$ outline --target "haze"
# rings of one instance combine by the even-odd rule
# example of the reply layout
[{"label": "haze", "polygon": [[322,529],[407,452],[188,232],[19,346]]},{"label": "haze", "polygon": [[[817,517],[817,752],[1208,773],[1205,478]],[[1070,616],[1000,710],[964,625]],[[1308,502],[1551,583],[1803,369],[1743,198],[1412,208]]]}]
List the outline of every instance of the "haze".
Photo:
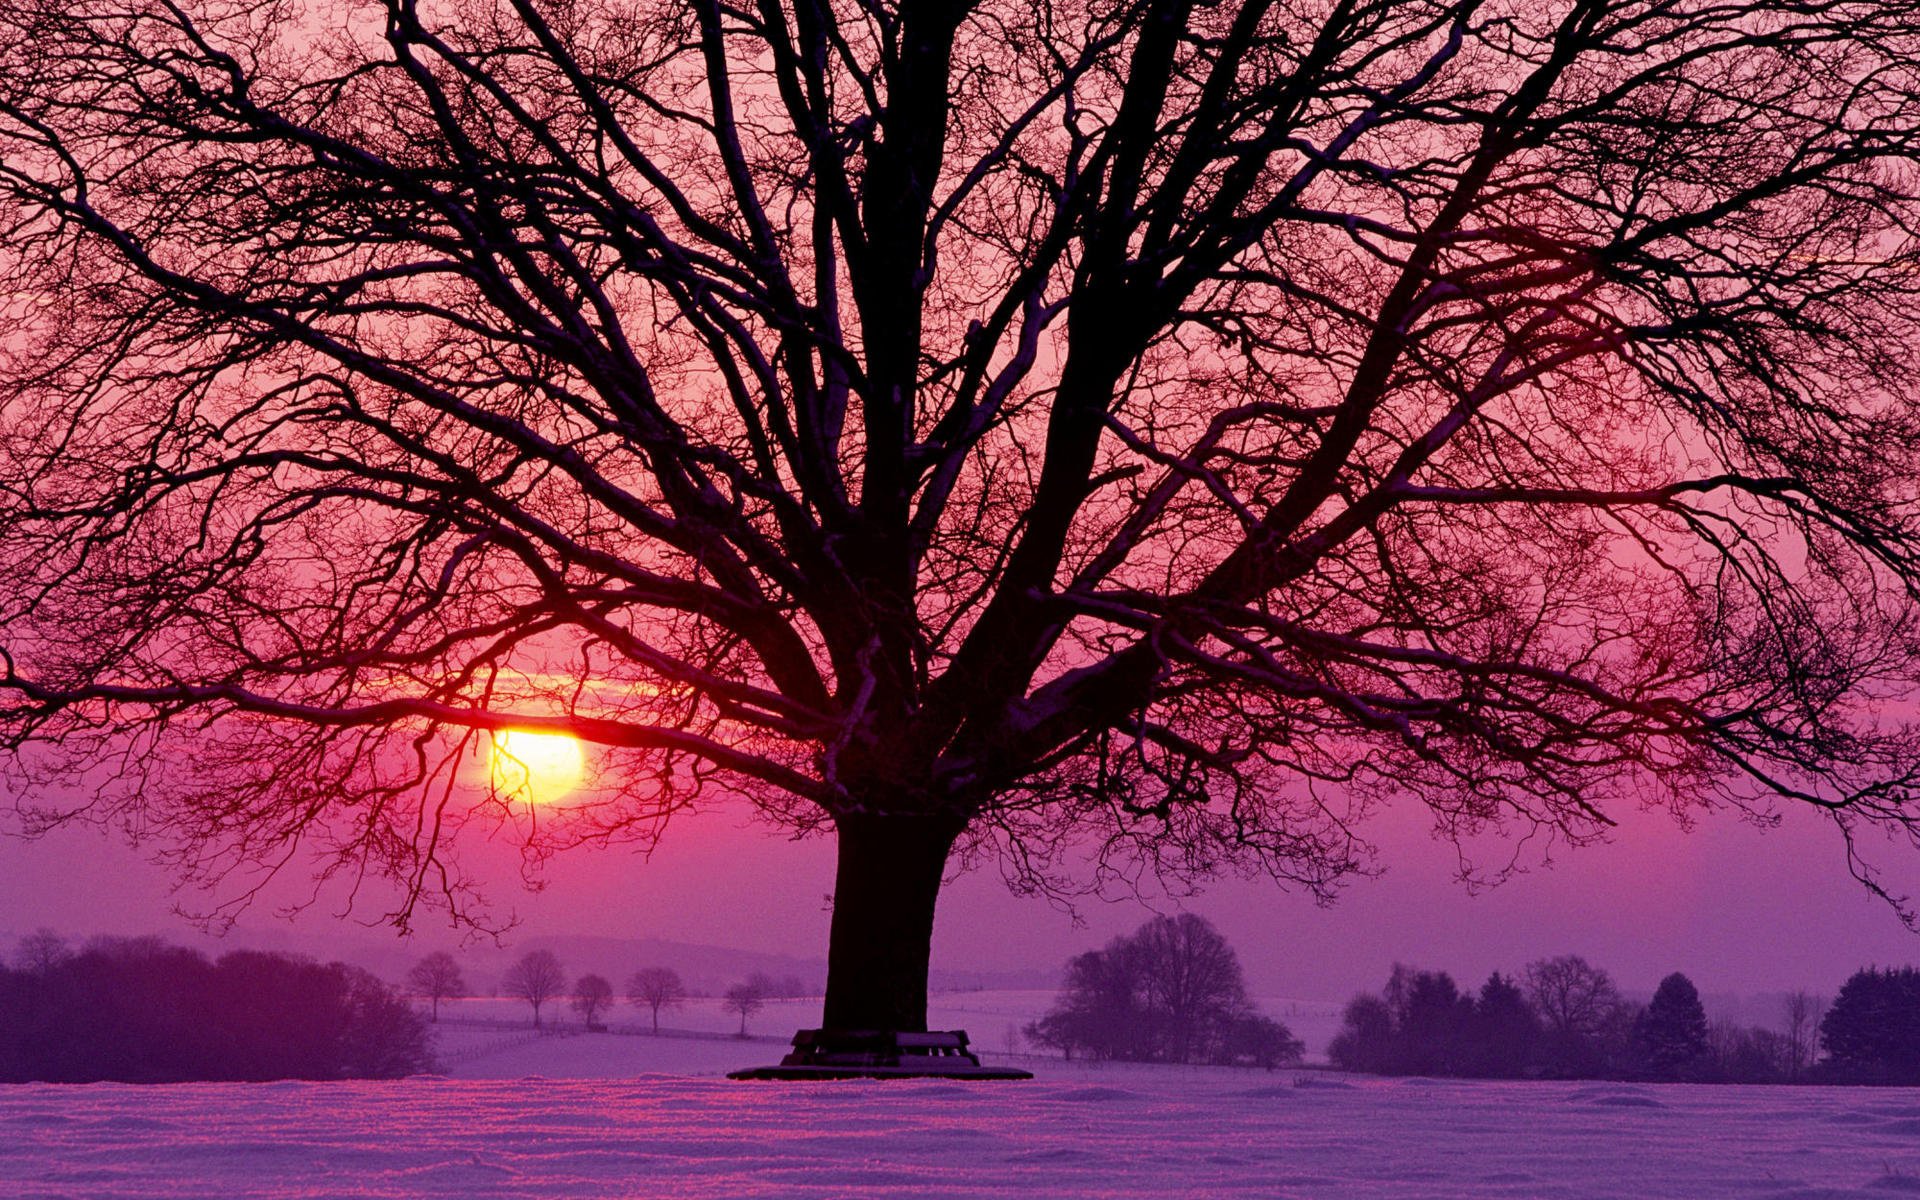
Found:
[{"label": "haze", "polygon": [[[1721,815],[1686,834],[1660,814],[1631,814],[1612,843],[1563,854],[1556,863],[1474,896],[1453,880],[1452,850],[1427,838],[1414,811],[1404,809],[1377,828],[1386,876],[1357,883],[1330,909],[1261,881],[1223,881],[1185,902],[1155,899],[1157,911],[1185,906],[1211,918],[1238,948],[1256,992],[1333,1000],[1379,984],[1394,961],[1448,970],[1469,981],[1552,954],[1578,953],[1607,968],[1628,989],[1649,990],[1666,971],[1685,970],[1707,992],[1725,996],[1811,988],[1829,993],[1858,966],[1920,961],[1920,941],[1846,873],[1840,839],[1810,814],[1791,813],[1783,827],[1765,833]],[[833,862],[830,840],[792,841],[739,813],[720,812],[680,821],[650,860],[622,849],[574,851],[552,862],[539,893],[522,887],[517,854],[506,843],[469,847],[469,858],[487,877],[495,910],[521,918],[508,943],[569,934],[682,941],[807,958],[824,958]],[[167,877],[122,843],[91,831],[68,830],[34,843],[0,838],[0,930],[193,936],[194,927],[173,913]],[[1080,905],[1084,925],[1042,900],[1015,898],[988,869],[964,876],[944,894],[935,931],[934,971],[1051,973],[1068,957],[1138,924],[1151,910],[1135,899]],[[320,903],[288,922],[263,902],[245,915],[230,940],[295,935],[315,946],[393,937],[369,902],[342,919],[339,892],[328,892]],[[457,940],[431,915],[411,943],[422,952]]]}]

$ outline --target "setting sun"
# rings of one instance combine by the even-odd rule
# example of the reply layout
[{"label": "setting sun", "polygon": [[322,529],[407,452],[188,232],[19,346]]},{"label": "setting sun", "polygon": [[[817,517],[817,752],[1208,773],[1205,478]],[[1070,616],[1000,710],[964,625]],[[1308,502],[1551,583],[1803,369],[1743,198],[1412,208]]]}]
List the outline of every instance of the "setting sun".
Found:
[{"label": "setting sun", "polygon": [[502,794],[534,804],[551,802],[573,790],[582,778],[584,763],[581,745],[575,738],[562,734],[542,734],[523,731],[507,731],[493,735],[490,751],[490,774],[493,785]]}]

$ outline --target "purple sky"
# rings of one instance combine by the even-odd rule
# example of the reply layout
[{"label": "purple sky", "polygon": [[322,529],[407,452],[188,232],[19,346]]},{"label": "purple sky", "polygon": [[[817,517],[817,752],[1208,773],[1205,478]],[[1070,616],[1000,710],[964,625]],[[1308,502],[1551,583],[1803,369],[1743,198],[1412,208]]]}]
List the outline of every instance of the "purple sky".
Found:
[{"label": "purple sky", "polygon": [[[1444,968],[1471,982],[1549,954],[1576,952],[1607,968],[1629,989],[1649,990],[1666,971],[1685,970],[1709,994],[1757,993],[1805,986],[1829,993],[1858,965],[1920,962],[1920,941],[1846,875],[1835,835],[1809,816],[1766,834],[1727,818],[1705,820],[1689,835],[1661,814],[1631,815],[1613,843],[1577,851],[1492,891],[1472,896],[1450,879],[1451,852],[1425,836],[1414,813],[1402,812],[1375,832],[1385,851],[1386,877],[1356,884],[1330,909],[1263,883],[1223,881],[1187,905],[1216,921],[1239,949],[1256,991],[1336,1000],[1361,987],[1377,987],[1392,961]],[[553,863],[544,892],[523,891],[508,846],[482,847],[474,860],[488,871],[496,906],[522,916],[520,935],[569,934],[663,938],[824,958],[832,853],[826,841],[794,843],[724,812],[679,823],[650,861],[623,850],[576,852]],[[68,933],[192,933],[188,924],[170,914],[166,878],[128,849],[97,834],[71,831],[33,845],[0,839],[0,930],[23,932],[45,924]],[[935,969],[1013,970],[1049,967],[1145,920],[1149,911],[1134,901],[1083,906],[1084,928],[1043,902],[1010,897],[992,872],[979,872],[948,888],[936,929]],[[324,904],[299,917],[290,929],[308,937],[382,935],[342,921]],[[239,928],[288,932],[288,924],[258,909]],[[1908,873],[1911,889],[1920,894],[1920,868]]]}]

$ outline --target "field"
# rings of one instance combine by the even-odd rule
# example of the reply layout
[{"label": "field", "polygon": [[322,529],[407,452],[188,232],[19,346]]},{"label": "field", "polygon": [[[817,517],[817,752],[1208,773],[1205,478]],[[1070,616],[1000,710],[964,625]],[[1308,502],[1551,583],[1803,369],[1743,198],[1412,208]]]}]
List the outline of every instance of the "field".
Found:
[{"label": "field", "polygon": [[[725,1036],[739,1021],[707,1000],[672,1015],[670,1034],[530,1032],[503,1001],[455,1004],[441,1034],[449,1075],[390,1083],[0,1086],[0,1196],[114,1198],[667,1197],[790,1197],[815,1200],[965,1197],[1634,1198],[1794,1200],[1920,1196],[1920,1091],[1361,1079],[1325,1071],[1101,1066],[1022,1058],[1040,1077],[1027,1084],[962,1085],[928,1080],[797,1085],[728,1083],[724,1070],[777,1059],[786,1033],[818,1011],[812,1002],[777,1003],[750,1018],[751,1040]],[[942,999],[943,1022],[971,1027],[993,1062],[999,1033],[1032,1009],[1032,994],[983,993]],[[1323,1014],[1300,1005],[1292,1020],[1312,1044]]]},{"label": "field", "polygon": [[[561,1037],[537,1038],[529,1024],[530,1009],[524,1001],[495,998],[471,998],[444,1004],[438,1034],[438,1051],[449,1076],[469,1078],[508,1078],[529,1074],[574,1078],[609,1078],[653,1071],[723,1071],[777,1060],[795,1029],[819,1024],[820,999],[770,1000],[747,1020],[748,1040],[736,1038],[742,1019],[711,997],[690,999],[684,1006],[662,1012],[662,1038],[648,1036],[649,1016],[622,999],[604,1019],[613,1035],[581,1037],[579,1017],[560,1001],[547,1003],[542,1020]],[[1027,1064],[1033,1050],[1020,1031],[1048,1008],[1056,994],[1051,991],[978,991],[935,994],[930,1005],[931,1027],[966,1029],[976,1050],[992,1061]],[[1283,998],[1261,998],[1261,1010],[1282,1020],[1306,1043],[1309,1061],[1324,1061],[1325,1046],[1339,1026],[1339,1004]]]}]

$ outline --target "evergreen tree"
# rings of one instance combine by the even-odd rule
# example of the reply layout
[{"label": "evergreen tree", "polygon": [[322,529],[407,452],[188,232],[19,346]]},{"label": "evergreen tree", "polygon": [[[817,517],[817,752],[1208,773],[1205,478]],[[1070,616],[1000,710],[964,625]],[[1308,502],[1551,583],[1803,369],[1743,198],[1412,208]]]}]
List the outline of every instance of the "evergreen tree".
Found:
[{"label": "evergreen tree", "polygon": [[1651,1002],[1640,1018],[1638,1040],[1654,1073],[1665,1078],[1684,1074],[1703,1060],[1708,1050],[1708,1032],[1706,1016],[1695,985],[1683,974],[1676,971],[1661,981]]},{"label": "evergreen tree", "polygon": [[1472,1073],[1499,1078],[1523,1076],[1534,1062],[1540,1035],[1540,1021],[1517,982],[1495,971],[1480,990],[1473,1017],[1473,1033],[1469,1069]]},{"label": "evergreen tree", "polygon": [[1462,1073],[1469,1055],[1467,1047],[1473,1016],[1473,997],[1463,994],[1447,972],[1414,971],[1407,976],[1396,1011],[1399,1070],[1410,1074],[1451,1075]]},{"label": "evergreen tree", "polygon": [[1847,980],[1820,1025],[1821,1040],[1834,1070],[1843,1077],[1888,1082],[1920,1081],[1920,970],[1902,969],[1862,969]]}]

